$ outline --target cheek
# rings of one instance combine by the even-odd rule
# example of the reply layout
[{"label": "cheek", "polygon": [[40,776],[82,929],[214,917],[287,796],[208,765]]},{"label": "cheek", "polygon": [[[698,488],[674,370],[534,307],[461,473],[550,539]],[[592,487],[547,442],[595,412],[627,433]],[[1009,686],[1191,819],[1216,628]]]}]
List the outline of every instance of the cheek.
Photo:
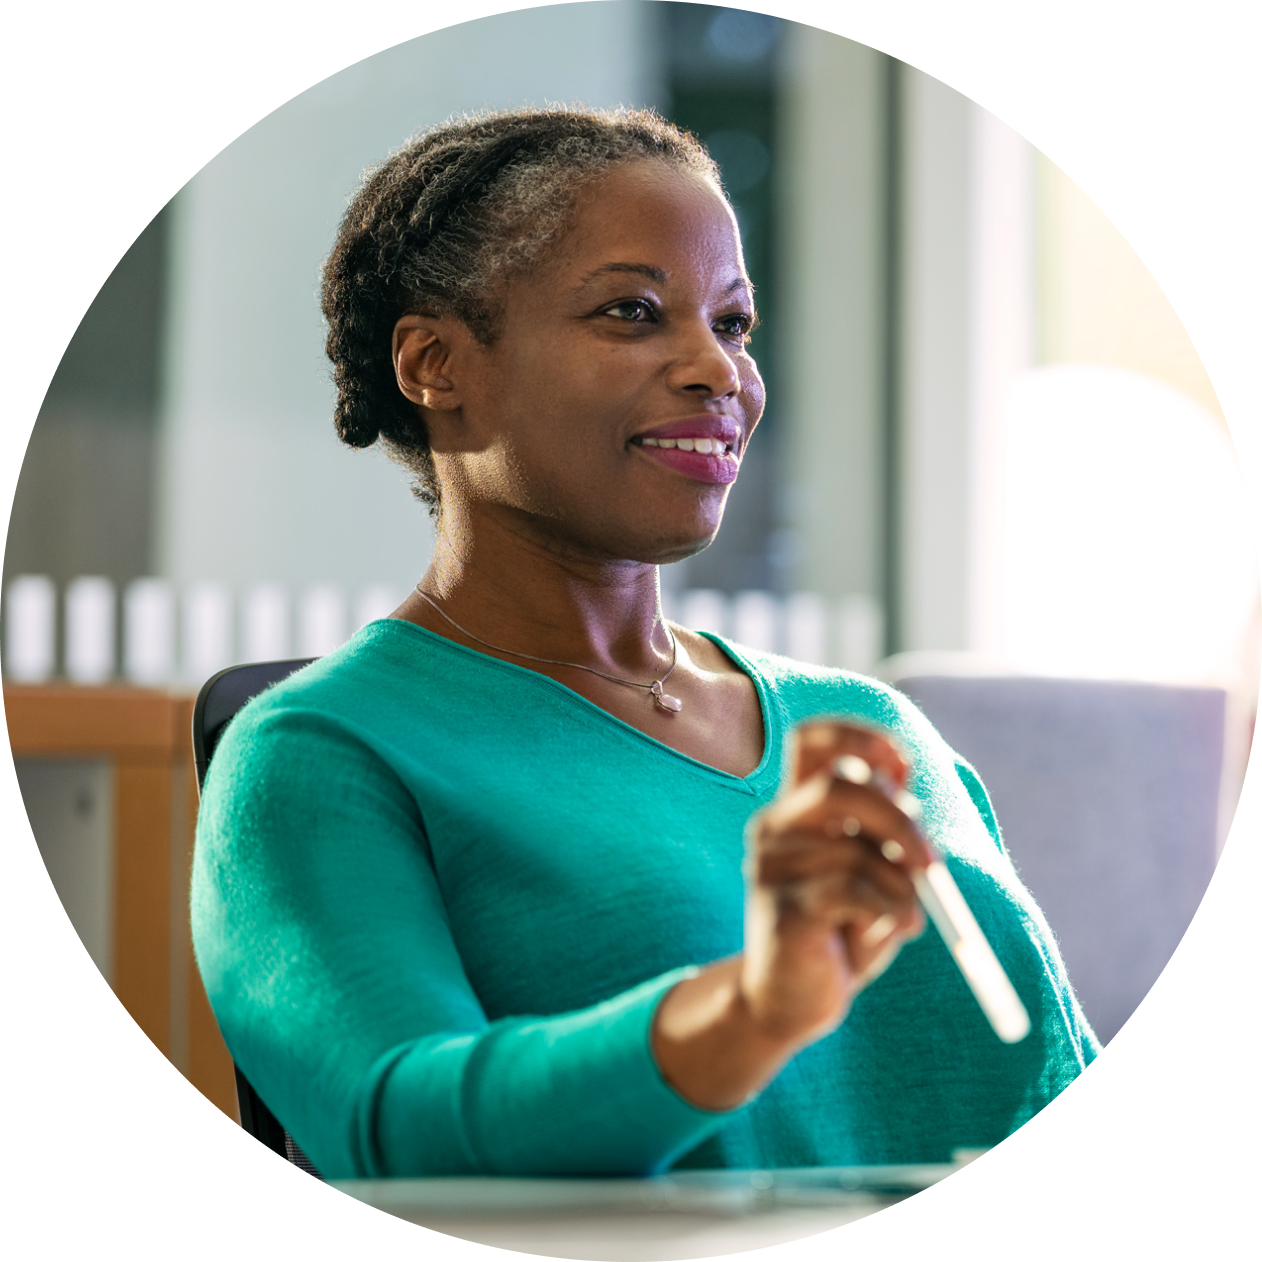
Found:
[{"label": "cheek", "polygon": [[747,409],[753,422],[759,420],[765,405],[765,388],[763,380],[755,364],[750,360],[746,369],[741,374],[741,386]]}]

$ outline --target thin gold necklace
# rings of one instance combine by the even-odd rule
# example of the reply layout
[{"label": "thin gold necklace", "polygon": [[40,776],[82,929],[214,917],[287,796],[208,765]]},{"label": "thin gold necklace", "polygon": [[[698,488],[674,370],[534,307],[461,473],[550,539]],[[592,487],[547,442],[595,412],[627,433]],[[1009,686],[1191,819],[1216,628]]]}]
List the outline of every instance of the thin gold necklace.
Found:
[{"label": "thin gold necklace", "polygon": [[582,664],[526,654],[494,645],[473,634],[454,620],[417,583],[415,590],[445,620],[468,638],[494,651],[540,663],[581,669],[618,684],[647,690],[658,708],[668,713],[679,713],[684,703],[677,697],[663,691],[663,686],[674,670],[677,662],[677,641],[664,619],[662,624],[670,639],[672,647],[672,658],[670,667],[661,678],[647,684],[620,678]]}]

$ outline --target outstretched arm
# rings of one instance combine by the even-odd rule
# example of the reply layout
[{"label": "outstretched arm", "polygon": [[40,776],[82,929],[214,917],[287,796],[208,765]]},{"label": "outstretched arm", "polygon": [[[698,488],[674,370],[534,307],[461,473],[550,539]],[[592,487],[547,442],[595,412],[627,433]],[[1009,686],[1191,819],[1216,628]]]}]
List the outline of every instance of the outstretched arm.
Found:
[{"label": "outstretched arm", "polygon": [[734,1109],[768,1083],[797,1051],[833,1030],[844,1018],[855,995],[888,966],[904,941],[924,928],[909,872],[930,862],[930,851],[913,824],[876,783],[858,784],[839,778],[833,771],[839,757],[858,757],[893,786],[903,786],[909,768],[891,740],[869,729],[839,722],[822,721],[802,725],[795,734],[790,774],[777,801],[752,819],[748,831],[746,933],[743,953],[676,985],[660,1006],[653,1034],[654,1053],[665,1077],[687,1100],[705,1109]]}]

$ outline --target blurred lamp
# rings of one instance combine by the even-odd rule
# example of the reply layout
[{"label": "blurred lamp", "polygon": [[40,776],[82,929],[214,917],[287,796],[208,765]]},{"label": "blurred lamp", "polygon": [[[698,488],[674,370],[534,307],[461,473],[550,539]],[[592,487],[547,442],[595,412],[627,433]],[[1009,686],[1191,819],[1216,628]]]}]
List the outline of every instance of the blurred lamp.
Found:
[{"label": "blurred lamp", "polygon": [[1247,661],[1258,604],[1258,575],[1247,502],[1227,427],[1198,404],[1166,384],[1120,369],[1092,366],[1040,368],[1017,379],[1008,414],[998,562],[996,648],[1005,659],[1033,672],[1237,686]]}]

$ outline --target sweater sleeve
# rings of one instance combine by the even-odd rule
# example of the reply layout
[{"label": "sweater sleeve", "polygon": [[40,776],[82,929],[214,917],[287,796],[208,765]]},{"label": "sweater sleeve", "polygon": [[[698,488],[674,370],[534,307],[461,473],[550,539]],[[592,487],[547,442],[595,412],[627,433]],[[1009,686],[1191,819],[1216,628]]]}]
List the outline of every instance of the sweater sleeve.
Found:
[{"label": "sweater sleeve", "polygon": [[650,1026],[659,1000],[689,969],[667,973],[581,1011],[487,1021],[455,949],[425,836],[421,809],[363,732],[326,716],[274,706],[247,710],[229,727],[212,763],[199,815],[193,870],[191,915],[197,961],[221,1031],[237,1065],[320,1171],[329,1178],[477,1174],[647,1174],[664,1168],[730,1118],[689,1106],[662,1078],[650,1051]]}]

